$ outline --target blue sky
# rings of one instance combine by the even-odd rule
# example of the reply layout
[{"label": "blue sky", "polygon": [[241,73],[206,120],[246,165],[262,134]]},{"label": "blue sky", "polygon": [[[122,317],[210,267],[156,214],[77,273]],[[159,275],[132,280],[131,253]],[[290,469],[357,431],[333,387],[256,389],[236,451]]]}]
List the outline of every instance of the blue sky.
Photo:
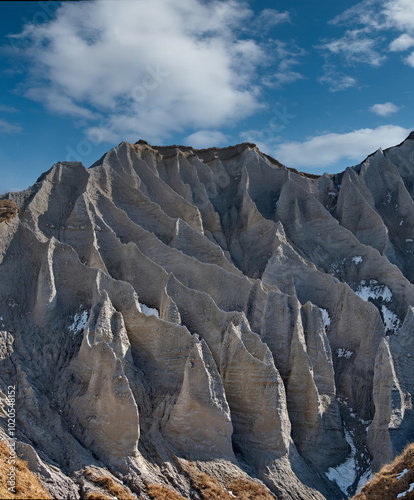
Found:
[{"label": "blue sky", "polygon": [[151,144],[187,144],[195,147],[224,146],[247,141],[256,143],[263,151],[289,166],[312,173],[337,172],[361,161],[371,152],[400,143],[414,127],[413,103],[414,51],[414,2],[410,0],[320,0],[313,2],[306,0],[241,1],[237,0],[98,0],[90,2],[0,2],[0,192],[27,188],[57,160],[81,161],[88,167],[106,151],[123,140],[134,142],[143,138]]}]

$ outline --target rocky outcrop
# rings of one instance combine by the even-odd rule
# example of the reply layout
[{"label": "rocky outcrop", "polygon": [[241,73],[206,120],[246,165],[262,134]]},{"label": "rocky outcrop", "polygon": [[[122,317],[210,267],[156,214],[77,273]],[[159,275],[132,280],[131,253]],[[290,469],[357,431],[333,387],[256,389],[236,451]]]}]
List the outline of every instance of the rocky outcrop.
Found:
[{"label": "rocky outcrop", "polygon": [[17,450],[37,474],[52,496],[79,498],[92,488],[91,470],[107,471],[108,481],[140,498],[150,498],[156,485],[185,498],[203,498],[193,477],[211,477],[224,496],[227,485],[245,481],[248,475],[261,481],[265,493],[281,499],[339,499],[353,494],[365,479],[412,440],[412,396],[414,389],[410,358],[414,354],[413,335],[414,141],[411,135],[402,145],[370,155],[364,162],[337,175],[311,176],[288,169],[249,144],[220,149],[195,150],[189,147],[121,143],[87,170],[80,163],[58,162],[25,192],[5,195],[2,206],[14,207],[13,216],[0,221],[0,423],[7,435],[10,387],[15,387]]}]

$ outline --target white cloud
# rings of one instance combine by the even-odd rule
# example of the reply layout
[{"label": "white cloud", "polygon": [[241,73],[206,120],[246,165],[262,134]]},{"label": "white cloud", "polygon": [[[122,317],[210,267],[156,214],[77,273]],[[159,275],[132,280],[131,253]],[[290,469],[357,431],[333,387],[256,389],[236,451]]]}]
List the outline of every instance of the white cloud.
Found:
[{"label": "white cloud", "polygon": [[[141,137],[153,142],[161,142],[170,135],[191,127],[206,130],[218,128],[250,115],[261,108],[257,67],[269,62],[258,40],[238,37],[244,26],[254,19],[253,13],[246,4],[235,0],[184,0],[178,3],[173,0],[145,0],[109,2],[102,0],[91,2],[65,2],[57,9],[56,18],[39,25],[28,25],[20,36],[31,64],[31,85],[25,96],[44,103],[50,110],[86,120],[95,120],[86,131],[88,135],[129,140]],[[271,23],[286,22],[289,14],[271,11]],[[300,76],[291,70],[284,73],[290,81]]]},{"label": "white cloud", "polygon": [[380,104],[376,104],[370,107],[369,110],[374,113],[380,116],[384,116],[384,117],[397,112],[401,109],[401,108],[390,102],[385,102],[387,103]]},{"label": "white cloud", "polygon": [[410,0],[389,0],[385,2],[384,14],[387,19],[388,23],[393,27],[398,28],[402,30],[406,30],[410,32],[414,32],[414,3]]},{"label": "white cloud", "polygon": [[288,11],[281,12],[271,8],[267,8],[260,12],[259,16],[254,20],[253,25],[254,28],[262,32],[266,32],[273,27],[282,23],[291,22],[290,15]]},{"label": "white cloud", "polygon": [[228,140],[228,136],[219,131],[211,130],[201,130],[187,136],[184,140],[184,143],[198,149],[211,147],[216,146],[221,146],[226,144]]},{"label": "white cloud", "polygon": [[336,69],[336,67],[331,65],[324,65],[324,73],[322,77],[320,77],[319,82],[328,86],[329,90],[332,92],[336,92],[345,90],[357,86],[357,80],[353,77],[349,75],[344,74]]},{"label": "white cloud", "polygon": [[347,64],[364,63],[374,66],[380,66],[384,61],[386,57],[377,50],[377,46],[381,39],[377,38],[369,38],[362,30],[351,30],[346,32],[344,36],[340,38],[325,42],[321,47],[323,49],[331,54],[343,56]]},{"label": "white cloud", "polygon": [[410,66],[414,68],[414,52],[411,53],[411,54],[404,59],[405,63]]},{"label": "white cloud", "polygon": [[[347,63],[367,63],[374,66],[380,66],[386,59],[387,53],[407,50],[414,46],[414,2],[410,0],[363,0],[347,10],[332,20],[330,24],[343,25],[349,28],[341,37],[327,41],[323,46],[325,50],[337,56],[342,56]],[[413,57],[403,58],[408,65],[412,66]],[[397,38],[395,32],[399,33]]]},{"label": "white cloud", "polygon": [[414,46],[414,39],[413,37],[409,35],[404,33],[390,43],[389,50],[392,51],[404,51]]},{"label": "white cloud", "polygon": [[335,165],[337,161],[345,159],[351,162],[360,162],[368,155],[380,148],[390,147],[402,142],[409,134],[410,130],[394,125],[386,125],[373,129],[368,128],[356,130],[352,132],[343,134],[335,133],[328,133],[318,136],[313,137],[303,142],[288,142],[278,145],[273,152],[273,156],[278,160],[290,167],[309,168],[327,167]]},{"label": "white cloud", "polygon": [[306,52],[301,48],[292,43],[288,43],[277,40],[268,50],[272,52],[276,57],[277,63],[275,64],[276,70],[264,76],[262,79],[263,85],[273,88],[279,88],[285,85],[300,79],[304,79],[303,75],[294,69],[298,65],[300,64],[300,58],[306,55]]},{"label": "white cloud", "polygon": [[1,119],[0,120],[0,134],[12,134],[21,132],[23,129],[22,127],[11,123],[5,120]]}]

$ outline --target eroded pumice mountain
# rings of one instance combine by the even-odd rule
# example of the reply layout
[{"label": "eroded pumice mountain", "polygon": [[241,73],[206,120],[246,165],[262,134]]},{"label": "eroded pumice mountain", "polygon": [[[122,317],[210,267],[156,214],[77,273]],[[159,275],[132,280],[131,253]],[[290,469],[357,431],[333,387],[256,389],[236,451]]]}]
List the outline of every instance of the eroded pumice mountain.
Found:
[{"label": "eroded pumice mountain", "polygon": [[1,424],[7,434],[7,386],[17,386],[17,450],[55,498],[83,498],[100,487],[91,480],[91,470],[123,484],[140,498],[153,498],[154,484],[187,498],[207,498],[198,480],[208,477],[231,499],[239,481],[247,493],[260,487],[264,498],[299,499],[345,498],[414,438],[412,396],[414,389],[414,284],[414,134],[400,145],[371,155],[364,162],[337,175],[314,176],[290,170],[247,143],[228,148],[199,150],[181,146],[155,147],[144,142],[119,144],[87,170],[81,163],[58,162],[28,190],[3,196],[14,203],[13,214],[0,224],[0,354]]}]

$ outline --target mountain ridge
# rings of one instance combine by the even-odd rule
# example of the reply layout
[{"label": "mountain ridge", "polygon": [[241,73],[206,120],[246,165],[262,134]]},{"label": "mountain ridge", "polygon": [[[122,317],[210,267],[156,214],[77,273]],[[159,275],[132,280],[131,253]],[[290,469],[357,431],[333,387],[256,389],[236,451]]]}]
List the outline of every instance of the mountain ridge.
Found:
[{"label": "mountain ridge", "polygon": [[376,153],[340,174],[318,176],[298,173],[261,153],[253,143],[199,150],[184,146],[151,146],[144,141],[118,144],[87,170],[81,163],[58,162],[27,190],[3,196],[19,205],[19,215],[0,225],[0,378],[1,426],[7,435],[7,386],[17,385],[18,444],[52,496],[79,498],[94,490],[86,470],[92,466],[121,481],[134,493],[150,499],[148,484],[167,485],[185,498],[205,498],[194,488],[187,469],[190,463],[226,488],[232,479],[260,480],[276,498],[291,499],[343,498],[354,494],[361,483],[414,439],[411,401],[414,385],[409,355],[414,355],[413,333],[414,145],[411,134],[401,145]]}]

